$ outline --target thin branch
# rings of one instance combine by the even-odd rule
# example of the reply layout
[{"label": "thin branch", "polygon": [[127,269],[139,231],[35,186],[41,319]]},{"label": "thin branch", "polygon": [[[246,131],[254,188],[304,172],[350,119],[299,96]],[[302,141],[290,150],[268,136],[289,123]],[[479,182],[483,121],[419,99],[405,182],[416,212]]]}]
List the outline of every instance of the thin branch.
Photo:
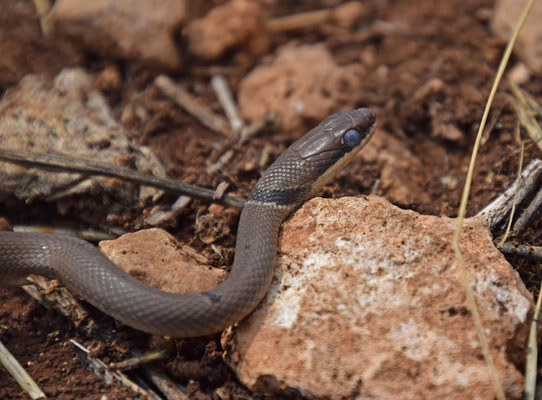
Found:
[{"label": "thin branch", "polygon": [[214,197],[215,192],[212,190],[182,183],[133,170],[125,167],[122,167],[98,161],[77,157],[53,154],[49,154],[2,149],[0,149],[0,160],[25,166],[46,169],[61,172],[74,172],[89,175],[93,175],[114,177],[147,186],[150,186],[180,195],[185,195],[210,203],[217,203],[225,206],[239,209],[243,207],[245,200],[240,198],[232,197],[227,195],[220,199]]},{"label": "thin branch", "polygon": [[215,114],[203,103],[198,99],[193,96],[180,86],[168,77],[164,75],[160,75],[154,81],[155,85],[165,94],[171,98],[180,106],[197,119],[205,126],[211,130],[227,137],[231,136],[227,120],[221,116]]},{"label": "thin branch", "polygon": [[189,400],[189,396],[187,395],[179,388],[179,384],[174,382],[164,373],[160,371],[156,368],[147,368],[142,371],[143,375],[153,383],[160,391],[163,396],[165,396],[167,400]]},{"label": "thin branch", "polygon": [[538,246],[532,246],[517,244],[508,243],[504,243],[499,249],[503,254],[516,256],[542,261],[542,247]]},{"label": "thin branch", "polygon": [[333,16],[335,10],[331,9],[325,9],[323,10],[319,10],[301,13],[274,18],[267,21],[266,27],[269,32],[273,34],[290,31],[300,30],[304,30],[320,26],[323,24],[328,22]]},{"label": "thin branch", "polygon": [[241,117],[239,111],[227,82],[226,78],[222,75],[215,75],[211,80],[211,84],[228,119],[230,124],[231,131],[238,134],[245,125],[245,123]]},{"label": "thin branch", "polygon": [[141,355],[129,358],[120,362],[112,363],[110,365],[111,370],[119,371],[123,371],[141,367],[143,365],[153,362],[166,359],[172,357],[169,351],[162,349],[161,350],[153,351],[145,353]]},{"label": "thin branch", "polygon": [[161,399],[159,395],[152,391],[138,385],[121,372],[119,371],[111,371],[103,361],[95,357],[91,356],[90,351],[86,347],[71,338],[70,341],[74,346],[79,360],[85,365],[87,369],[108,384],[114,382],[130,389],[136,393],[143,395],[148,399],[157,400]]},{"label": "thin branch", "polygon": [[495,199],[476,215],[483,217],[487,222],[490,228],[493,229],[500,225],[503,220],[511,209],[515,196],[517,205],[521,204],[538,186],[542,179],[542,160],[535,159],[527,166],[521,174],[520,179],[516,179],[512,185],[502,194]]},{"label": "thin branch", "polygon": [[513,228],[517,235],[521,235],[530,224],[539,211],[541,210],[542,206],[542,189],[540,189],[534,198],[518,220],[515,223]]}]

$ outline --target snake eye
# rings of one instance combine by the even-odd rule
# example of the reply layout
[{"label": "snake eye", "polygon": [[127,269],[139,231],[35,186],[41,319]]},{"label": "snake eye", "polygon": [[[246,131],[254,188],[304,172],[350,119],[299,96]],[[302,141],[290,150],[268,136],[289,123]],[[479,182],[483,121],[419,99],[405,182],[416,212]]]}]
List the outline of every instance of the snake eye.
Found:
[{"label": "snake eye", "polygon": [[363,136],[360,132],[355,129],[349,129],[343,136],[342,140],[345,146],[350,150],[359,145],[361,141]]}]

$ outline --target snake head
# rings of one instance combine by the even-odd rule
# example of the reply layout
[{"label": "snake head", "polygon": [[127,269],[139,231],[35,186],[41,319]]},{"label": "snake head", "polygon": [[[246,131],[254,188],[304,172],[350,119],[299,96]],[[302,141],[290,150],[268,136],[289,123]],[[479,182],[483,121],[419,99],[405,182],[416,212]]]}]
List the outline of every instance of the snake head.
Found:
[{"label": "snake head", "polygon": [[312,197],[339,171],[352,161],[355,156],[365,145],[373,135],[376,122],[376,114],[369,108],[361,108],[355,110],[334,114],[323,120],[320,124],[291,146],[297,151],[306,164],[314,173],[312,187],[308,197]]},{"label": "snake head", "polygon": [[311,197],[341,169],[349,163],[357,153],[369,140],[373,136],[376,119],[375,113],[370,108],[360,108],[355,110],[333,114],[325,119],[317,126],[291,145],[269,168],[264,174],[253,190],[249,198],[261,202],[273,202],[278,205],[294,207]]}]

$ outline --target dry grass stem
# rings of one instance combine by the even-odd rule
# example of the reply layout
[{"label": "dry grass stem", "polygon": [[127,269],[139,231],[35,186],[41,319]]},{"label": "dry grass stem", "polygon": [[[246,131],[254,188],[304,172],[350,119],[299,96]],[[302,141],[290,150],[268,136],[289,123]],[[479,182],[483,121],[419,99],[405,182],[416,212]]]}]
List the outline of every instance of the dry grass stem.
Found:
[{"label": "dry grass stem", "polygon": [[537,364],[538,353],[537,336],[538,319],[540,314],[540,310],[542,302],[542,284],[541,284],[533,318],[531,322],[528,341],[526,363],[525,383],[524,392],[524,400],[534,400],[536,392],[536,376],[538,371]]},{"label": "dry grass stem", "polygon": [[[517,202],[517,191],[514,195],[512,206],[509,217],[507,226],[504,234],[502,238],[496,247],[499,248],[503,245],[508,237],[512,223],[514,215]],[[521,178],[521,173],[523,164],[524,152],[524,141],[522,141],[521,144],[520,159],[518,165],[518,171],[517,175],[516,182],[519,182]]]},{"label": "dry grass stem", "polygon": [[469,195],[472,183],[472,178],[480,143],[490,109],[498,87],[509,59],[516,40],[533,3],[533,0],[529,0],[524,8],[513,33],[508,43],[500,63],[492,88],[485,107],[474,145],[459,208],[457,228],[454,236],[453,247],[456,259],[461,271],[464,289],[469,305],[480,343],[482,352],[490,373],[496,395],[499,400],[506,400],[505,394],[499,378],[496,369],[490,350],[488,341],[483,329],[483,327],[472,289],[470,285],[470,280],[465,267],[463,256],[459,243]]},{"label": "dry grass stem", "polygon": [[525,92],[514,83],[510,81],[510,87],[514,96],[509,99],[516,113],[521,124],[525,129],[535,144],[542,150],[542,129],[535,118],[540,112],[540,105]]}]

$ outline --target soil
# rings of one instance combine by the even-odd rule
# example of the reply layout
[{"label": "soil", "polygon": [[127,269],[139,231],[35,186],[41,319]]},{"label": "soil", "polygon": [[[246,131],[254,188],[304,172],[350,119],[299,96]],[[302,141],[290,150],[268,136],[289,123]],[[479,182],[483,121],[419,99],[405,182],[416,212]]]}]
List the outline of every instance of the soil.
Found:
[{"label": "soil", "polygon": [[[490,32],[489,23],[495,2],[487,0],[432,2],[399,0],[391,2],[371,1],[365,3],[370,11],[363,24],[369,26],[376,21],[388,21],[405,30],[403,34],[373,33],[365,41],[336,39],[319,31],[284,33],[272,38],[274,47],[293,41],[300,43],[325,43],[339,64],[354,63],[366,48],[375,67],[367,70],[359,105],[369,105],[377,111],[379,128],[390,133],[417,157],[423,166],[423,174],[404,183],[419,201],[392,198],[394,204],[426,214],[456,216],[474,138],[504,45]],[[144,141],[166,165],[169,176],[184,182],[212,188],[225,178],[230,184],[232,194],[246,196],[261,172],[269,164],[259,165],[260,153],[271,145],[270,160],[291,143],[292,136],[271,130],[255,137],[243,146],[236,145],[211,132],[152,88],[152,80],[160,72],[138,68],[89,54],[69,43],[42,37],[32,2],[5,0],[0,18],[0,87],[3,92],[29,73],[44,73],[52,77],[65,67],[79,66],[96,73],[108,69],[120,71],[123,78],[119,85],[103,90],[119,120],[124,105],[135,96],[154,114],[151,128],[132,123],[128,128],[133,132],[145,132]],[[132,391],[119,386],[106,384],[84,368],[77,360],[71,338],[92,349],[106,363],[122,360],[132,345],[143,349],[156,344],[146,336],[124,327],[117,327],[123,334],[124,342],[107,344],[78,331],[71,322],[38,304],[19,289],[0,287],[0,339],[29,372],[50,399],[117,399],[138,398]],[[238,382],[221,358],[220,335],[207,338],[169,341],[177,356],[160,366],[186,389],[190,399],[252,398],[252,394]],[[516,117],[506,98],[507,89],[503,86],[498,93],[490,119],[497,120],[479,154],[467,213],[472,216],[514,180],[517,172],[519,143],[515,135]],[[216,234],[216,225],[204,226],[195,234],[195,216],[207,213],[208,205],[194,201],[168,229],[182,242],[189,243],[207,257],[210,265],[226,268],[232,261],[237,211],[223,212],[218,223],[224,231],[214,242],[224,257],[217,256],[201,238]],[[375,162],[368,165],[354,164],[323,190],[324,197],[367,194],[373,191],[385,197],[389,194],[378,186],[382,166]],[[183,70],[173,77],[221,114],[221,109],[209,85],[209,64],[189,59]],[[53,207],[37,203],[27,205],[14,203],[1,209],[10,222],[40,222],[54,225],[60,218],[49,213]],[[230,54],[212,65],[222,67],[234,92],[254,63],[240,51]],[[270,15],[277,16],[319,9],[325,1],[303,0],[288,6],[272,1],[266,2]],[[520,273],[527,287],[535,294],[540,283],[539,264],[511,257],[510,262]],[[0,399],[27,398],[12,378],[0,367]],[[226,168],[207,176],[206,169],[226,147],[234,148],[235,155]],[[533,245],[542,245],[542,222],[538,219],[520,241]],[[533,77],[522,88],[542,102],[542,80]],[[425,96],[413,95],[436,77],[444,82],[443,89]],[[201,1],[189,11],[191,20],[201,16],[219,2]],[[464,134],[455,139],[436,134],[445,124],[454,124]],[[146,210],[129,210],[132,222],[121,218],[124,227],[136,226],[137,217]],[[526,149],[524,165],[539,155],[536,145]],[[439,103],[439,119],[430,118],[431,104]],[[389,68],[386,81],[379,77],[381,64]],[[457,178],[457,185],[444,184],[444,176]],[[407,165],[406,178],[419,171],[409,171]],[[102,319],[114,326],[108,317],[97,315]]]}]

